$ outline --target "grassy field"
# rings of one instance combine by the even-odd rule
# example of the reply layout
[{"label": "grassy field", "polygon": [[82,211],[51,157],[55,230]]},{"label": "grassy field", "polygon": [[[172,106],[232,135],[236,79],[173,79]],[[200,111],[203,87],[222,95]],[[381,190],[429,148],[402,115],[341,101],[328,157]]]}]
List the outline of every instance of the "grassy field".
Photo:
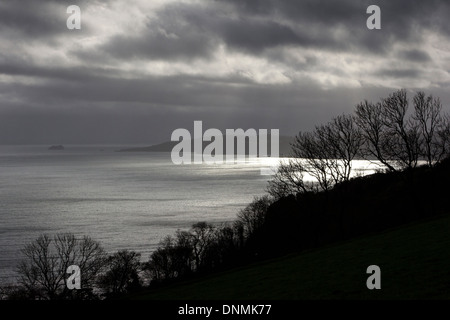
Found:
[{"label": "grassy field", "polygon": [[[197,279],[178,283],[129,297],[133,299],[162,300],[216,300],[268,299],[272,300],[311,299],[450,299],[450,216],[446,215],[431,220],[414,223],[375,235],[371,235],[311,251],[262,262],[214,274]],[[381,269],[381,290],[367,290],[366,281],[369,275],[365,271],[369,265],[378,265]]]}]

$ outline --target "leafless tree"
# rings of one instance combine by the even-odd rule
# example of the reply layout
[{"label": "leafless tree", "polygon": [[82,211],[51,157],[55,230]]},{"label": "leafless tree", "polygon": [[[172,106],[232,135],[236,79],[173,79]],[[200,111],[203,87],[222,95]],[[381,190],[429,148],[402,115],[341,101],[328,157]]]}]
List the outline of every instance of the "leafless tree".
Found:
[{"label": "leafless tree", "polygon": [[250,236],[263,225],[267,211],[271,203],[271,199],[267,196],[263,196],[261,197],[255,197],[253,201],[238,213],[237,217],[239,221],[241,221],[244,228],[245,238]]},{"label": "leafless tree", "polygon": [[176,258],[174,254],[175,253],[176,241],[172,236],[168,236],[159,243],[158,248],[151,254],[150,259],[145,268],[149,275],[152,280],[156,281],[174,278],[178,276],[176,265]]},{"label": "leafless tree", "polygon": [[363,141],[361,132],[360,131],[356,124],[355,117],[350,115],[341,115],[333,119],[326,127],[327,139],[329,145],[329,149],[331,152],[335,161],[333,163],[333,171],[335,183],[351,179],[350,178],[352,167],[352,162],[356,156],[360,153],[360,149]]},{"label": "leafless tree", "polygon": [[202,265],[203,254],[204,254],[207,246],[211,241],[214,236],[215,230],[214,226],[206,222],[198,222],[192,226],[190,234],[191,234],[191,246],[192,246],[196,270],[200,269]]},{"label": "leafless tree", "polygon": [[406,90],[402,89],[393,93],[387,98],[383,99],[381,112],[385,127],[386,127],[386,135],[388,138],[388,142],[385,149],[393,160],[394,159],[402,168],[414,168],[417,166],[420,155],[420,129],[418,124],[410,118],[407,115],[409,104]]},{"label": "leafless tree", "polygon": [[81,271],[81,288],[89,288],[93,286],[95,281],[96,276],[100,273],[105,263],[105,253],[99,242],[93,240],[89,237],[77,238],[72,234],[68,233],[56,234],[53,238],[47,235],[42,235],[22,249],[25,258],[21,261],[17,269],[19,276],[19,283],[25,288],[27,292],[32,293],[36,298],[43,299],[55,299],[62,294],[66,286],[65,280],[69,276],[66,273],[68,267],[72,265],[77,265]]},{"label": "leafless tree", "polygon": [[[294,168],[297,171],[296,176],[291,176],[291,180],[290,185],[296,185],[304,191],[314,189],[310,186],[301,180],[305,172],[315,178],[320,189],[325,191],[330,189],[334,184],[349,180],[351,175],[352,161],[358,154],[362,144],[362,135],[358,127],[355,123],[354,117],[349,115],[341,115],[324,125],[317,126],[313,132],[299,133],[296,137],[292,147],[292,155],[294,159],[290,164],[290,169]],[[288,175],[288,171],[284,175]]]},{"label": "leafless tree", "polygon": [[396,171],[396,167],[391,164],[393,160],[386,151],[390,139],[387,133],[385,122],[383,118],[382,107],[381,103],[374,104],[369,102],[366,100],[356,106],[356,122],[360,129],[362,134],[363,140],[361,151],[361,155],[367,158],[374,158],[379,161],[391,171]]},{"label": "leafless tree", "polygon": [[442,120],[441,125],[437,132],[438,138],[438,143],[436,144],[437,154],[436,161],[440,161],[445,158],[450,156],[450,115],[448,114],[444,114],[446,115],[442,116]]},{"label": "leafless tree", "polygon": [[100,276],[98,282],[100,286],[105,292],[106,295],[116,295],[126,293],[135,290],[141,286],[139,278],[139,274],[141,270],[140,255],[139,253],[133,251],[121,250],[108,257],[107,262],[106,272]]},{"label": "leafless tree", "polygon": [[192,234],[188,231],[184,231],[178,230],[176,233],[176,241],[175,246],[174,253],[177,257],[174,262],[178,275],[184,275],[193,271],[195,267],[194,263],[194,259],[192,243]]},{"label": "leafless tree", "polygon": [[206,252],[208,247],[213,241],[216,235],[216,228],[212,225],[205,222],[198,222],[188,231],[178,231],[176,237],[168,236],[163,239],[160,243],[157,250],[152,253],[150,259],[145,267],[150,279],[158,281],[176,278],[184,275],[189,272],[193,272],[202,268]]},{"label": "leafless tree", "polygon": [[[314,132],[301,132],[296,136],[292,146],[291,158],[288,162],[280,163],[278,170],[271,181],[269,181],[268,192],[273,198],[277,199],[290,194],[302,193],[310,191],[329,190],[334,184],[351,179],[352,162],[359,153],[363,142],[363,135],[359,127],[356,123],[356,117],[349,115],[341,115],[324,125],[316,126]],[[308,182],[304,179],[306,174],[312,176],[317,182]]]},{"label": "leafless tree", "polygon": [[409,103],[406,90],[398,90],[376,104],[365,101],[356,106],[356,121],[363,135],[364,140],[362,155],[368,159],[375,158],[391,171],[397,171],[407,168],[411,169],[417,166],[420,159],[425,159],[430,166],[435,164],[448,155],[449,136],[447,131],[449,126],[448,116],[441,113],[442,107],[440,100],[426,95],[422,92],[417,92],[413,99],[414,110],[409,113]]},{"label": "leafless tree", "polygon": [[332,169],[334,166],[335,159],[332,158],[332,154],[328,148],[329,148],[325,126],[318,126],[314,132],[299,133],[296,137],[294,142],[292,145],[292,151],[295,161],[300,163],[296,166],[302,169],[317,180],[317,182],[321,189],[325,190],[329,190],[333,183],[332,178]]},{"label": "leafless tree", "polygon": [[301,162],[297,159],[290,159],[286,162],[281,161],[276,172],[272,178],[268,183],[267,191],[272,198],[277,199],[287,196],[291,194],[303,193],[309,191],[313,189],[313,185],[308,183],[304,181],[304,175],[306,171],[304,167]]},{"label": "leafless tree", "polygon": [[428,165],[432,166],[437,163],[448,154],[448,146],[449,135],[445,133],[448,128],[448,116],[441,116],[442,106],[439,98],[433,98],[433,95],[426,96],[424,92],[418,92],[414,98],[414,113],[413,118],[418,124],[421,136],[421,154],[426,160]]}]

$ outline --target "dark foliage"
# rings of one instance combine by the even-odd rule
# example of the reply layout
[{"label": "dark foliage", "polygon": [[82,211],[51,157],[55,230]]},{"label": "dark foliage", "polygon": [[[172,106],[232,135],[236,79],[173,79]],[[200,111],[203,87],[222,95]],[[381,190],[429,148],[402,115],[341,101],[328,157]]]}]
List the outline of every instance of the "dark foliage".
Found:
[{"label": "dark foliage", "polygon": [[139,276],[140,268],[141,270],[140,254],[133,251],[121,250],[107,258],[106,265],[106,272],[99,277],[98,282],[99,287],[102,289],[106,297],[116,297],[128,293],[138,291],[141,287],[141,282]]}]

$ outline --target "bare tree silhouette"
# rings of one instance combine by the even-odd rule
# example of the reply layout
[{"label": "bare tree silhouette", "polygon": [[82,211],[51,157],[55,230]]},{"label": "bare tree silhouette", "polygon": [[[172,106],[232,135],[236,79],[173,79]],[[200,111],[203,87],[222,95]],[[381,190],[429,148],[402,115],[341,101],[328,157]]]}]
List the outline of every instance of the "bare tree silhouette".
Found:
[{"label": "bare tree silhouette", "polygon": [[421,156],[426,159],[428,165],[432,166],[442,160],[448,152],[448,143],[450,138],[448,133],[449,127],[448,116],[444,115],[444,116],[441,115],[442,105],[439,98],[433,98],[433,95],[426,96],[424,92],[418,92],[414,98],[414,113],[413,118],[418,124],[421,136]]},{"label": "bare tree silhouette", "polygon": [[[301,132],[296,136],[295,140],[292,144],[292,150],[291,159],[286,163],[281,163],[278,170],[273,179],[269,182],[268,191],[270,195],[277,199],[288,194],[301,193],[311,191],[329,190],[337,183],[349,180],[351,175],[352,164],[352,160],[360,153],[360,149],[363,142],[363,137],[359,127],[356,124],[354,116],[348,115],[341,115],[324,125],[316,126],[314,132]],[[306,174],[315,178],[316,182],[306,182],[304,178]]]},{"label": "bare tree silhouette", "polygon": [[86,289],[92,287],[95,283],[96,276],[100,273],[105,264],[105,253],[99,242],[93,240],[89,237],[77,238],[72,234],[68,233],[56,234],[53,238],[47,235],[41,235],[34,241],[24,247],[22,251],[25,257],[20,263],[17,270],[19,277],[19,282],[26,290],[31,295],[39,299],[56,299],[64,295],[66,287],[67,268],[71,265],[76,265],[80,267],[81,273],[81,286]]},{"label": "bare tree silhouette", "polygon": [[139,276],[141,270],[140,255],[139,253],[133,251],[121,250],[110,256],[107,258],[106,272],[99,277],[98,284],[103,289],[106,296],[115,296],[133,291],[141,287]]},{"label": "bare tree silhouette", "polygon": [[363,135],[364,139],[362,154],[366,159],[374,158],[381,162],[389,171],[397,171],[407,168],[415,168],[420,160],[424,159],[430,167],[449,155],[449,116],[442,113],[442,105],[439,99],[427,96],[422,92],[417,92],[413,99],[414,110],[409,111],[409,103],[406,90],[400,90],[393,93],[387,98],[376,104],[365,101],[356,106],[356,121]]}]

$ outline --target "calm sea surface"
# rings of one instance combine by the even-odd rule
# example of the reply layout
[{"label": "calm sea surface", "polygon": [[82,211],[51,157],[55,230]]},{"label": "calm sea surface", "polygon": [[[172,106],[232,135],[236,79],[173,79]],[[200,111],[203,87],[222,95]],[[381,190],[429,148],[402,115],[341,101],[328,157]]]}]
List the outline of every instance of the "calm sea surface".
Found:
[{"label": "calm sea surface", "polygon": [[122,249],[130,249],[142,253],[142,259],[146,260],[164,236],[171,235],[178,229],[187,229],[194,223],[200,221],[219,223],[234,220],[238,211],[251,201],[254,196],[263,195],[269,178],[260,174],[261,160],[257,159],[240,164],[208,165],[173,165],[169,153],[143,153],[115,152],[122,146],[83,146],[71,145],[62,150],[47,150],[48,146],[0,146],[0,284],[11,282],[15,274],[14,269],[21,257],[20,249],[43,233],[73,232],[77,235],[88,235],[97,240],[110,252]]},{"label": "calm sea surface", "polygon": [[[108,252],[126,249],[140,251],[143,260],[148,260],[150,254],[157,246],[159,241],[167,235],[173,235],[177,229],[188,229],[194,222],[203,221],[218,224],[235,220],[237,212],[246,206],[253,198],[264,194],[270,175],[261,175],[261,169],[267,174],[280,160],[275,158],[255,159],[235,164],[209,165],[173,165],[169,153],[137,152],[115,152],[124,146],[91,146],[69,145],[63,150],[47,150],[48,146],[0,146],[0,284],[14,282],[15,268],[21,257],[20,249],[43,233],[52,235],[61,232],[71,232],[78,236],[87,235],[101,242]],[[354,161],[355,174],[368,174],[375,166],[365,161]]]}]

